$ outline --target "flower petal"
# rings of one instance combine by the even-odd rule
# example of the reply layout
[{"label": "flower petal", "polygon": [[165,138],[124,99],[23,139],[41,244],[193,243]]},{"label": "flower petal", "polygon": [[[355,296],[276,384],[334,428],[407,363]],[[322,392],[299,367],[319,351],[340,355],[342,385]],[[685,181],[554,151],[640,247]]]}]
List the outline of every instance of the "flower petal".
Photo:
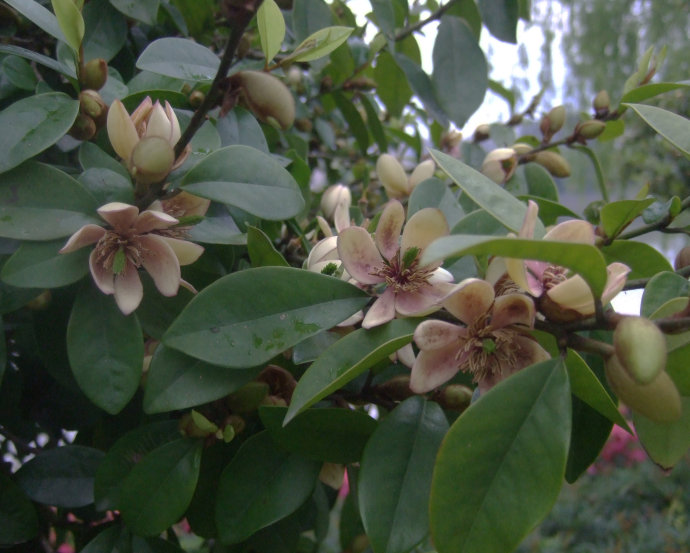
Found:
[{"label": "flower petal", "polygon": [[350,203],[342,202],[337,204],[333,217],[334,227],[338,233],[347,228],[351,225],[350,211]]},{"label": "flower petal", "polygon": [[631,270],[627,265],[618,262],[614,262],[607,266],[607,282],[602,297],[602,301],[603,305],[608,304],[623,288],[627,280],[627,276]]},{"label": "flower petal", "polygon": [[543,292],[543,285],[542,281],[544,269],[549,265],[540,262],[528,261],[510,258],[505,258],[505,266],[510,279],[514,281],[519,288],[528,292],[535,297],[539,297]]},{"label": "flower petal", "polygon": [[430,319],[424,321],[417,326],[414,333],[414,340],[419,349],[425,351],[439,349],[454,343],[461,339],[465,338],[467,334],[467,329],[458,325],[443,321]]},{"label": "flower petal", "polygon": [[489,311],[494,300],[495,294],[492,286],[489,282],[475,278],[469,278],[456,285],[455,290],[444,300],[443,305],[448,311],[465,324],[469,325],[473,323],[480,317]]},{"label": "flower petal", "polygon": [[397,361],[410,368],[414,365],[415,359],[414,349],[412,347],[411,343],[408,343],[397,351],[395,354]]},{"label": "flower petal", "polygon": [[366,314],[362,322],[362,327],[368,329],[384,324],[392,320],[395,316],[395,293],[391,288],[387,288],[381,296],[377,298]]},{"label": "flower petal", "polygon": [[170,144],[174,146],[179,140],[181,136],[181,131],[178,119],[170,103],[166,99],[165,104],[165,111],[168,118],[171,124],[171,129]]},{"label": "flower petal", "polygon": [[594,299],[589,287],[584,279],[579,275],[575,275],[558,284],[546,292],[548,297],[558,305],[578,312],[583,315],[591,315],[595,312]]},{"label": "flower petal", "polygon": [[458,352],[458,344],[452,343],[442,348],[434,350],[421,350],[417,357],[411,371],[410,388],[414,393],[425,393],[442,384],[452,379],[459,370],[459,361],[456,357]]},{"label": "flower petal", "polygon": [[180,221],[170,215],[161,211],[145,210],[139,214],[134,224],[135,231],[140,234],[144,234],[153,230],[164,229],[175,225]]},{"label": "flower petal", "polygon": [[105,228],[92,224],[87,224],[82,227],[70,237],[65,245],[60,249],[58,253],[68,253],[76,250],[88,245],[96,243],[106,232]]},{"label": "flower petal", "polygon": [[437,282],[433,284],[428,284],[421,287],[414,291],[397,291],[396,296],[395,309],[401,316],[421,316],[429,314],[440,309],[444,299],[456,286],[446,282]]},{"label": "flower petal", "polygon": [[321,240],[313,247],[308,256],[306,262],[306,267],[308,268],[312,267],[315,263],[334,260],[339,260],[337,246],[338,238],[335,236],[331,236]]},{"label": "flower petal", "polygon": [[164,139],[170,143],[172,131],[171,123],[159,101],[156,101],[148,119],[145,137],[151,137],[156,136]]},{"label": "flower petal", "polygon": [[179,262],[173,250],[162,237],[150,234],[136,237],[137,244],[141,252],[142,265],[151,276],[157,288],[163,296],[173,296],[177,294],[181,278]]},{"label": "flower petal", "polygon": [[150,97],[148,95],[139,105],[131,115],[131,119],[137,131],[138,135],[142,135],[145,128],[145,123],[153,107],[153,103]]},{"label": "flower petal", "polygon": [[135,206],[119,202],[111,202],[100,207],[97,211],[100,216],[114,229],[119,232],[128,230],[134,225],[140,210]]},{"label": "flower petal", "polygon": [[134,311],[139,305],[143,297],[143,287],[136,267],[132,264],[128,263],[123,271],[114,277],[114,294],[117,305],[123,314],[128,315]]},{"label": "flower petal", "polygon": [[401,251],[403,255],[410,248],[415,247],[422,250],[435,240],[440,237],[448,235],[449,231],[448,225],[443,212],[436,208],[425,208],[418,211],[412,215],[405,225],[402,235],[401,246]]},{"label": "flower petal", "polygon": [[569,220],[558,224],[546,233],[543,240],[562,241],[588,244],[593,245],[595,242],[595,235],[594,228],[589,222],[581,220]]},{"label": "flower petal", "polygon": [[173,238],[172,237],[160,236],[172,249],[176,256],[180,265],[183,266],[194,263],[202,254],[204,252],[204,248],[198,244],[185,240]]},{"label": "flower petal", "polygon": [[404,208],[400,202],[396,200],[392,200],[387,203],[382,212],[375,232],[375,242],[382,257],[387,260],[393,259],[400,249],[400,244],[399,242],[401,230],[403,226],[405,218]]},{"label": "flower petal", "polygon": [[376,284],[384,281],[383,277],[371,273],[383,268],[384,264],[380,254],[370,234],[362,227],[349,227],[341,232],[338,237],[338,253],[347,271],[354,279],[363,284]]},{"label": "flower petal", "polygon": [[514,293],[496,297],[492,311],[491,326],[494,329],[499,329],[509,325],[520,324],[533,328],[536,311],[532,299],[522,294]]},{"label": "flower petal", "polygon": [[138,134],[134,124],[122,102],[116,99],[112,103],[108,111],[106,126],[109,139],[114,150],[123,160],[129,160],[132,150],[139,140]]},{"label": "flower petal", "polygon": [[538,204],[532,200],[528,200],[528,206],[523,223],[518,235],[521,238],[526,238],[530,239],[534,237],[534,233],[536,222],[538,218]]},{"label": "flower petal", "polygon": [[114,275],[112,271],[104,267],[101,263],[97,262],[98,253],[96,249],[94,249],[89,256],[89,263],[90,271],[96,285],[104,294],[109,295],[114,293]]}]

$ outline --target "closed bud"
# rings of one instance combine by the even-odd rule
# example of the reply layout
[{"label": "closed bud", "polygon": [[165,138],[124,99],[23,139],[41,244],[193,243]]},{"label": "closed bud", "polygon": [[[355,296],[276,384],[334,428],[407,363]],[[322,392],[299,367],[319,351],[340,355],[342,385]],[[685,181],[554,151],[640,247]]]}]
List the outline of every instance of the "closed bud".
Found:
[{"label": "closed bud", "polygon": [[603,117],[607,115],[610,109],[610,100],[608,92],[605,90],[601,90],[595,97],[593,101],[593,106],[595,113],[597,117]]},{"label": "closed bud", "polygon": [[409,194],[408,183],[408,178],[403,167],[395,157],[387,153],[383,153],[377,160],[376,165],[376,171],[379,179],[383,185],[389,198],[393,199],[405,197]]},{"label": "closed bud", "polygon": [[654,323],[647,318],[632,316],[623,318],[617,325],[613,337],[613,343],[618,360],[632,378],[639,384],[648,384],[656,378],[665,368],[667,359],[666,343],[664,335]]},{"label": "closed bud", "polygon": [[279,79],[267,73],[258,71],[241,71],[232,76],[232,80],[241,88],[248,106],[257,117],[264,122],[275,123],[283,130],[288,128],[293,124],[295,117],[295,106],[294,99],[288,88]]},{"label": "closed bud", "polygon": [[166,139],[158,136],[151,136],[140,139],[132,151],[131,157],[129,165],[130,171],[137,182],[141,184],[149,184],[161,181],[169,174],[175,161],[174,156],[174,149]]},{"label": "closed bud", "polygon": [[587,140],[596,138],[602,134],[605,129],[606,125],[603,121],[598,120],[590,120],[578,123],[575,129],[576,136],[581,137]]},{"label": "closed bud", "polygon": [[541,151],[535,154],[535,161],[548,170],[553,176],[562,178],[570,176],[571,170],[569,163],[565,158],[556,152],[546,151]]},{"label": "closed bud", "polygon": [[619,399],[634,411],[658,423],[670,423],[678,420],[682,413],[681,397],[674,383],[665,371],[660,372],[649,384],[640,384],[631,377],[622,365],[617,356],[613,355],[605,362],[605,371],[607,379],[611,388]]},{"label": "closed bud", "polygon": [[97,127],[93,118],[83,113],[78,113],[76,118],[72,126],[68,132],[69,135],[76,139],[85,141],[90,139],[97,133]]},{"label": "closed bud", "polygon": [[80,85],[85,89],[99,90],[103,87],[107,80],[108,74],[108,69],[107,62],[101,58],[95,58],[84,64],[80,77]]},{"label": "closed bud", "polygon": [[199,90],[195,90],[190,93],[188,99],[189,103],[192,108],[199,108],[205,99],[205,94]]},{"label": "closed bud", "polygon": [[410,374],[400,374],[382,383],[377,386],[377,391],[393,401],[401,401],[415,394],[410,389]]},{"label": "closed bud", "polygon": [[435,394],[433,399],[439,403],[444,409],[460,412],[462,412],[469,407],[472,398],[473,392],[469,387],[459,384],[450,384],[439,391],[438,394]]},{"label": "closed bud", "polygon": [[479,142],[488,139],[490,135],[490,126],[487,124],[479,124],[475,130],[474,137],[474,141]]},{"label": "closed bud", "polygon": [[227,397],[227,406],[235,413],[240,414],[254,412],[262,403],[262,402],[269,392],[269,385],[264,382],[259,382],[253,381],[248,383],[238,390]]},{"label": "closed bud", "polygon": [[548,132],[552,135],[559,131],[563,126],[565,122],[566,114],[566,110],[564,106],[558,106],[551,109],[545,117],[546,120],[548,120]]},{"label": "closed bud", "polygon": [[408,181],[408,185],[410,192],[421,182],[434,176],[435,168],[435,164],[432,159],[428,159],[417,165],[410,175]]},{"label": "closed bud", "polygon": [[106,123],[108,107],[98,92],[89,89],[81,91],[79,95],[80,111],[95,120],[97,128],[102,128]]},{"label": "closed bud", "polygon": [[503,184],[513,175],[518,163],[517,155],[514,149],[510,148],[497,148],[488,153],[483,162],[481,168],[481,172],[490,179],[499,184]]},{"label": "closed bud", "polygon": [[332,218],[336,211],[339,205],[345,205],[349,208],[351,204],[352,198],[350,190],[348,187],[342,184],[337,184],[328,187],[323,193],[320,203],[321,208],[327,218]]},{"label": "closed bud", "polygon": [[[191,438],[205,438],[217,431],[217,427],[211,423],[202,415],[200,420],[197,412],[197,417],[192,416],[194,412],[185,413],[179,420],[178,425],[180,432],[183,436]],[[201,424],[202,425],[197,424],[197,419]]]},{"label": "closed bud", "polygon": [[518,155],[525,155],[530,153],[533,149],[529,144],[521,143],[516,143],[511,146],[511,147],[515,152]]},{"label": "closed bud", "polygon": [[679,251],[676,257],[674,262],[674,266],[675,270],[680,270],[689,266],[690,266],[690,246],[686,246]]}]

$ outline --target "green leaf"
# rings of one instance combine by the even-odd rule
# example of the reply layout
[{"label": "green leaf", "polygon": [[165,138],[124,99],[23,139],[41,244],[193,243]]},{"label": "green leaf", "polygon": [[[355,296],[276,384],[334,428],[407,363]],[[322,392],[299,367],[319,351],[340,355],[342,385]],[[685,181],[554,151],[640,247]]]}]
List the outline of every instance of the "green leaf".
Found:
[{"label": "green leaf", "polygon": [[292,7],[292,28],[295,35],[295,40],[300,42],[304,40],[311,34],[332,24],[333,20],[330,7],[322,0],[293,0]]},{"label": "green leaf", "polygon": [[633,109],[646,123],[687,156],[690,156],[690,120],[679,115],[657,107],[640,104],[629,103],[624,105]]},{"label": "green leaf", "polygon": [[62,93],[55,92],[31,96],[14,103],[0,113],[0,128],[4,129],[0,139],[0,172],[4,172],[16,166],[51,146],[67,133],[75,119],[79,108],[79,102]]},{"label": "green leaf", "polygon": [[573,395],[572,404],[573,420],[566,472],[566,481],[573,484],[588,468],[596,460],[609,437],[613,423],[608,419]]},{"label": "green leaf", "polygon": [[394,36],[396,23],[395,22],[395,12],[392,0],[370,0],[376,23],[381,31],[390,37]]},{"label": "green leaf", "polygon": [[410,342],[418,321],[414,319],[396,319],[384,325],[371,329],[359,329],[347,335],[327,349],[322,354],[307,370],[300,379],[294,392],[284,423],[285,425],[298,414],[355,378],[380,361]]},{"label": "green leaf", "polygon": [[135,205],[134,189],[129,178],[123,176],[120,172],[116,172],[106,168],[91,168],[83,172],[78,179],[81,184],[96,198],[98,205],[104,205],[111,202],[121,202]]},{"label": "green leaf", "polygon": [[177,420],[170,420],[145,424],[134,429],[118,439],[105,456],[99,465],[95,476],[94,492],[97,510],[113,509],[118,509],[120,504],[120,489],[124,480],[138,462],[149,452],[180,437]]},{"label": "green leaf", "polygon": [[690,285],[687,279],[681,276],[671,272],[664,272],[655,275],[647,284],[642,298],[641,307],[641,315],[648,318],[664,304],[669,300],[679,297],[687,297],[690,292]]},{"label": "green leaf", "polygon": [[90,0],[84,7],[82,14],[85,22],[85,33],[83,41],[84,57],[86,61],[100,57],[108,62],[119,52],[126,42],[128,29],[126,20],[121,13],[114,9],[108,0]]},{"label": "green leaf", "polygon": [[199,293],[188,305],[163,337],[164,344],[194,357],[221,366],[244,368],[261,365],[276,355],[324,329],[331,328],[361,309],[370,298],[357,288],[338,279],[294,268],[264,267],[241,271],[222,277]]},{"label": "green leaf", "polygon": [[44,31],[60,41],[66,42],[66,38],[62,31],[55,15],[42,5],[34,0],[5,0],[5,2],[35,24]]},{"label": "green leaf", "polygon": [[204,404],[221,398],[235,391],[258,375],[260,368],[249,370],[234,370],[209,364],[159,344],[154,354],[147,375],[143,406],[145,412],[150,414],[184,409]]},{"label": "green leaf", "polygon": [[[476,203],[510,230],[517,233],[521,229],[527,210],[527,206],[493,181],[464,163],[442,152],[431,149],[430,153],[436,162],[464,192]],[[537,220],[535,228],[535,237],[542,237],[546,232],[541,222]]]},{"label": "green leaf", "polygon": [[273,157],[248,146],[236,145],[220,149],[209,155],[192,168],[183,179],[182,188],[193,194],[236,207],[267,220],[284,220],[296,216],[304,209],[304,201],[298,184],[286,169]]},{"label": "green leaf", "polygon": [[247,247],[252,267],[275,266],[289,267],[289,264],[275,247],[267,235],[261,230],[252,226],[248,226],[247,233]]},{"label": "green leaf", "polygon": [[259,33],[262,51],[264,52],[266,64],[270,62],[280,50],[285,34],[285,22],[281,10],[274,0],[264,0],[260,6],[257,15],[257,26]]},{"label": "green leaf", "polygon": [[66,39],[67,43],[77,55],[80,50],[82,40],[84,36],[85,28],[84,21],[80,10],[73,0],[50,0],[59,25]]},{"label": "green leaf", "polygon": [[4,53],[21,57],[35,62],[61,74],[68,78],[76,79],[76,72],[74,68],[49,57],[18,46],[0,44],[0,53]]},{"label": "green leaf", "polygon": [[539,206],[539,219],[546,225],[552,225],[556,224],[559,217],[567,217],[577,219],[581,218],[578,214],[563,205],[559,203],[536,196],[528,195],[520,195],[517,199],[524,201],[532,200]]},{"label": "green leaf", "polygon": [[376,64],[373,69],[373,76],[375,80],[379,85],[376,91],[377,95],[392,117],[399,117],[410,99],[412,95],[412,90],[409,85],[406,75],[396,62],[392,55],[384,51],[379,54],[376,59]]},{"label": "green leaf", "polygon": [[125,526],[119,525],[115,525],[107,528],[101,532],[82,549],[79,553],[109,553],[131,551],[131,536],[129,531]]},{"label": "green leaf", "polygon": [[319,30],[309,36],[301,43],[297,47],[294,51],[281,61],[281,66],[288,63],[312,61],[323,57],[329,54],[346,41],[354,29],[350,27],[338,26],[331,26]]},{"label": "green leaf", "polygon": [[498,238],[491,236],[459,235],[451,235],[436,240],[425,249],[420,262],[426,264],[452,257],[470,254],[485,254],[513,258],[545,261],[568,268],[575,273],[580,274],[590,287],[595,297],[601,297],[607,280],[606,263],[599,249],[592,245],[568,242],[511,238]]},{"label": "green leaf", "polygon": [[623,200],[609,203],[602,207],[600,214],[602,226],[605,233],[608,238],[615,238],[635,219],[649,206],[656,201],[652,198],[646,198],[642,200]]},{"label": "green leaf", "polygon": [[38,521],[35,507],[16,483],[4,474],[0,472],[0,546],[12,545],[27,541],[34,537],[38,531]]},{"label": "green leaf", "polygon": [[448,125],[448,116],[439,103],[438,94],[434,88],[434,84],[429,76],[420,66],[405,55],[400,53],[393,53],[394,59],[400,69],[402,69],[413,92],[419,99],[427,112],[441,125],[445,127]]},{"label": "green leaf", "polygon": [[510,108],[511,114],[514,110],[515,106],[515,93],[505,87],[500,83],[489,78],[488,84],[488,88],[493,92],[504,99],[508,104]]},{"label": "green leaf", "polygon": [[381,153],[388,151],[388,144],[384,129],[380,119],[379,114],[375,108],[373,103],[367,94],[360,94],[359,97],[360,101],[365,109],[367,124],[372,135]]},{"label": "green leaf", "polygon": [[432,539],[439,553],[503,553],[513,550],[527,533],[546,515],[557,498],[563,479],[569,445],[571,421],[570,393],[567,375],[562,360],[553,359],[522,370],[500,383],[462,414],[453,425],[445,438],[438,455],[432,483],[430,509]]},{"label": "green leaf", "polygon": [[410,197],[408,204],[407,216],[408,220],[413,214],[421,209],[428,207],[432,207],[440,209],[444,214],[449,227],[452,228],[465,216],[464,212],[458,203],[454,195],[445,183],[435,178],[430,178],[418,184],[414,189]]},{"label": "green leaf", "polygon": [[163,445],[146,454],[132,469],[123,482],[120,489],[120,511],[124,521],[133,532],[140,535],[151,536],[159,534],[179,520],[191,502],[199,474],[203,441],[182,438]]},{"label": "green leaf", "polygon": [[610,120],[606,122],[606,126],[602,134],[598,138],[599,141],[604,142],[612,140],[620,136],[622,136],[625,130],[625,123],[623,119],[619,119],[615,120]]},{"label": "green leaf", "polygon": [[88,505],[94,502],[94,479],[97,467],[105,455],[102,451],[87,447],[75,445],[67,445],[61,447],[45,450],[24,465],[16,474],[17,483],[33,501],[59,507],[74,508]]},{"label": "green leaf", "polygon": [[656,248],[645,243],[628,240],[616,240],[606,247],[600,248],[608,264],[615,261],[621,262],[627,265],[631,268],[631,273],[628,274],[627,280],[641,278],[650,278],[661,272],[670,272],[674,270],[664,255],[659,252]]},{"label": "green leaf", "polygon": [[433,67],[432,80],[440,104],[443,110],[458,127],[462,127],[483,101],[488,85],[488,68],[486,59],[473,33],[463,20],[450,16],[441,17],[433,50]]},{"label": "green leaf", "polygon": [[312,493],[321,464],[284,451],[275,447],[268,432],[262,432],[253,436],[246,441],[222,473],[218,486],[218,495],[216,507],[216,523],[221,541],[226,544],[237,543],[246,539],[259,530],[288,516],[300,507]]},{"label": "green leaf", "polygon": [[681,81],[683,82],[671,83],[650,83],[633,89],[624,94],[621,99],[621,103],[637,103],[667,92],[681,88],[686,88],[690,87],[690,81]]},{"label": "green leaf", "polygon": [[364,412],[339,408],[309,408],[284,427],[283,423],[288,407],[263,406],[258,409],[261,420],[276,444],[288,451],[311,459],[343,464],[357,462],[361,459],[365,445],[377,426],[377,422]]},{"label": "green leaf", "polygon": [[215,203],[211,203],[209,209],[201,222],[190,229],[188,236],[190,241],[215,244],[245,245],[247,241],[247,235],[241,231],[225,205]]},{"label": "green leaf", "polygon": [[144,1],[134,0],[109,0],[114,7],[125,15],[133,19],[140,21],[149,25],[155,25],[157,21],[157,17],[159,6],[159,0],[148,0]]},{"label": "green leaf", "polygon": [[657,423],[633,411],[633,422],[638,436],[646,452],[654,462],[664,468],[669,469],[681,460],[690,447],[690,398],[682,397],[682,414],[680,420],[670,423]]},{"label": "green leaf", "polygon": [[523,172],[529,195],[535,196],[555,202],[559,202],[558,190],[556,184],[548,171],[543,167],[536,163],[529,163],[524,166]]},{"label": "green leaf", "polygon": [[2,60],[2,72],[12,85],[23,90],[34,91],[38,83],[38,78],[31,65],[24,58],[14,55],[9,55]]},{"label": "green leaf", "polygon": [[442,410],[438,405],[416,395],[406,400],[394,409],[380,424],[367,444],[362,460],[357,487],[360,511],[365,529],[375,553],[404,553],[410,551],[427,536],[429,531],[428,508],[432,477],[437,452],[448,429],[448,423]]},{"label": "green leaf", "polygon": [[209,49],[188,39],[166,37],[150,43],[138,58],[136,66],[140,69],[175,78],[198,82],[211,81],[215,76],[220,63],[219,58]]},{"label": "green leaf", "polygon": [[90,248],[85,248],[66,254],[59,254],[58,250],[64,246],[64,240],[44,242],[24,242],[3,266],[0,276],[5,283],[18,287],[27,288],[54,288],[67,285],[79,280],[88,273]]},{"label": "green leaf", "polygon": [[352,98],[346,98],[344,94],[338,91],[331,94],[338,108],[341,112],[347,123],[349,132],[353,135],[356,141],[362,155],[365,156],[369,145],[369,132],[359,112],[353,103]]},{"label": "green leaf", "polygon": [[52,166],[29,162],[2,175],[0,182],[0,236],[22,240],[50,240],[71,235],[87,223],[103,224],[95,214],[97,204],[95,200],[76,180]]},{"label": "green leaf", "polygon": [[492,35],[502,41],[514,44],[517,44],[516,34],[516,30],[519,13],[518,12],[518,4],[516,0],[478,0],[478,6],[484,23]]},{"label": "green leaf", "polygon": [[130,176],[126,168],[119,162],[96,145],[91,142],[83,142],[80,147],[78,154],[79,162],[85,171],[89,169],[107,169],[120,175],[129,181],[131,180]]},{"label": "green leaf", "polygon": [[248,111],[240,107],[236,107],[216,122],[216,127],[221,139],[221,145],[224,146],[241,144],[246,146],[250,146],[267,154],[270,153],[265,136],[259,124],[254,116]]},{"label": "green leaf", "polygon": [[106,296],[94,287],[89,285],[82,288],[76,298],[67,328],[67,345],[70,364],[74,375],[81,389],[92,402],[111,414],[116,414],[127,404],[137,390],[140,381],[144,354],[143,338],[139,323],[135,315],[124,316],[117,307],[112,297]]}]

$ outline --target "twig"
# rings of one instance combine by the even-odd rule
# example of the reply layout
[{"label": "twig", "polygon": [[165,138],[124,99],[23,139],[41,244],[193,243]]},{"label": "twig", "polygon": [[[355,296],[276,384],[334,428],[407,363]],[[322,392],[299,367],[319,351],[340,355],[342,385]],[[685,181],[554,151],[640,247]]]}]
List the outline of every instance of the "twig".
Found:
[{"label": "twig", "polygon": [[440,19],[450,7],[459,0],[450,0],[445,4],[441,6],[433,12],[426,18],[397,32],[393,38],[396,42],[405,38],[434,20]]},{"label": "twig", "polygon": [[[645,288],[653,276],[648,278],[644,278],[629,280],[626,283],[623,290],[631,290]],[[690,277],[690,266],[680,269],[674,273],[680,276],[686,278]]]}]

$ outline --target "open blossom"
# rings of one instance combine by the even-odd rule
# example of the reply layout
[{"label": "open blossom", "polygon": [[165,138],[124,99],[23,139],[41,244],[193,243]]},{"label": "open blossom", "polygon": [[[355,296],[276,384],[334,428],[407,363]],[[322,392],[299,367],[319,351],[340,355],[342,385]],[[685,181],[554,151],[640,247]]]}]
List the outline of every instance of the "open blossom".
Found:
[{"label": "open blossom", "polygon": [[103,293],[114,296],[118,307],[126,315],[134,311],[143,299],[143,289],[138,270],[141,266],[150,274],[158,290],[165,296],[173,296],[177,294],[180,284],[187,284],[181,279],[180,266],[192,263],[204,252],[201,246],[184,240],[160,234],[178,223],[177,219],[161,211],[147,210],[140,213],[138,207],[114,201],[99,208],[97,213],[112,227],[108,229],[94,224],[87,224],[70,237],[59,253],[68,253],[88,245],[96,244],[89,258],[90,270],[95,283]]},{"label": "open blossom", "polygon": [[416,316],[428,314],[440,308],[440,302],[452,289],[452,275],[440,267],[440,263],[421,265],[419,260],[425,247],[437,238],[449,234],[448,225],[442,212],[434,208],[425,208],[415,213],[405,225],[401,235],[405,218],[404,208],[398,200],[387,203],[377,225],[374,238],[362,227],[349,227],[340,232],[337,244],[339,256],[347,272],[360,284],[384,289],[367,313],[361,326],[371,328],[392,320],[397,314],[403,316]]},{"label": "open blossom", "polygon": [[[556,316],[559,309],[569,310],[581,316],[592,316],[595,312],[594,298],[585,280],[579,274],[571,275],[566,268],[542,261],[506,259],[505,264],[510,278],[523,290],[538,298],[542,298],[542,303],[548,302],[555,309],[549,309],[549,316]],[[595,241],[594,227],[589,223],[581,220],[570,220],[558,224],[546,233],[544,240],[562,241],[594,245]],[[631,270],[628,266],[615,261],[607,266],[607,280],[601,300],[604,306],[619,293],[625,284],[627,275]],[[533,238],[535,225],[538,214],[538,205],[530,200],[524,222],[519,234],[520,238]]]},{"label": "open blossom", "polygon": [[518,370],[549,358],[549,354],[525,332],[534,325],[535,311],[533,301],[524,294],[514,293],[496,297],[493,286],[489,282],[475,278],[469,278],[457,285],[457,289],[443,301],[443,305],[449,312],[466,325],[464,326],[438,320],[425,320],[415,329],[414,340],[420,351],[412,368],[410,387],[415,393],[424,393],[448,381],[459,371],[470,372],[483,392]]}]

